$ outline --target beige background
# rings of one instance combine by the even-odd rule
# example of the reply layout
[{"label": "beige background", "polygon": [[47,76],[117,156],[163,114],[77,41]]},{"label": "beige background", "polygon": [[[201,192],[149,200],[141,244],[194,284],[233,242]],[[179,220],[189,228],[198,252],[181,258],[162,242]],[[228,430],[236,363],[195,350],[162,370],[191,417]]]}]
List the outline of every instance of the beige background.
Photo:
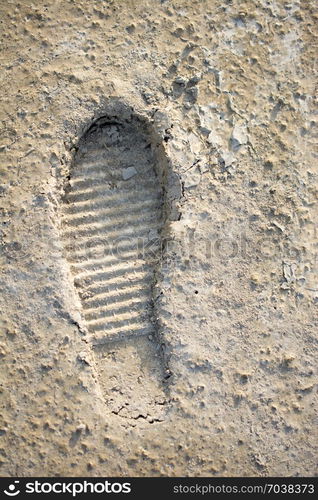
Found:
[{"label": "beige background", "polygon": [[[278,1],[87,1],[50,0],[33,2],[1,1],[1,174],[0,378],[0,475],[201,475],[212,476],[259,475],[312,475],[316,473],[317,417],[316,413],[317,271],[317,172],[314,146],[316,121],[314,93],[316,2]],[[98,380],[99,365],[79,331],[80,307],[60,240],[60,189],[68,172],[72,147],[92,120],[101,115],[110,97],[118,97],[143,114],[162,138],[168,128],[172,136],[163,146],[184,187],[181,203],[181,220],[170,225],[174,242],[162,270],[160,285],[162,293],[158,308],[166,356],[172,375],[164,387],[166,398],[164,416],[156,421],[117,415],[105,404]],[[149,354],[141,347],[127,345],[121,366],[122,376],[133,365],[150,380]]]}]

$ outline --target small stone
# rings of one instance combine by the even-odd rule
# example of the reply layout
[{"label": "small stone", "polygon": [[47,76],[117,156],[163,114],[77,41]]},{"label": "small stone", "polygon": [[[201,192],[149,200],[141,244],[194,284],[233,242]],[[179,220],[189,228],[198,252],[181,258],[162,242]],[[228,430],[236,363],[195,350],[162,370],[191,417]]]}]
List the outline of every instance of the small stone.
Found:
[{"label": "small stone", "polygon": [[184,179],[184,188],[187,189],[192,188],[196,186],[200,183],[201,177],[200,169],[196,168],[192,170],[188,171]]},{"label": "small stone", "polygon": [[251,278],[251,281],[257,284],[261,283],[261,278],[259,274],[257,273],[253,273],[250,278]]},{"label": "small stone", "polygon": [[222,155],[222,159],[224,162],[224,164],[225,168],[226,168],[230,166],[234,163],[235,159],[235,157],[233,153],[231,152],[224,152]]},{"label": "small stone", "polygon": [[[203,174],[209,171],[209,165],[207,164],[199,164],[198,167],[200,174]],[[203,197],[201,197],[201,199],[206,199]]]},{"label": "small stone", "polygon": [[188,101],[188,103],[195,103],[197,100],[199,92],[197,87],[190,87],[186,90]]},{"label": "small stone", "polygon": [[179,76],[175,78],[174,83],[178,84],[176,85],[180,85],[185,86],[186,85],[186,81],[183,77]]},{"label": "small stone", "polygon": [[191,87],[192,87],[198,84],[201,79],[201,75],[194,75],[188,82],[188,86]]},{"label": "small stone", "polygon": [[126,26],[125,30],[126,28],[126,30],[129,34],[133,34],[134,33],[136,28],[135,24],[131,24],[131,25]]},{"label": "small stone", "polygon": [[208,136],[211,132],[211,130],[209,128],[200,126],[200,131],[203,135]]},{"label": "small stone", "polygon": [[287,283],[285,282],[281,284],[280,287],[282,290],[290,290],[290,285]]},{"label": "small stone", "polygon": [[198,136],[195,134],[191,132],[188,137],[188,141],[190,146],[191,152],[195,154],[199,154],[202,148],[202,144]]},{"label": "small stone", "polygon": [[83,423],[82,423],[78,425],[76,429],[77,432],[81,432],[86,430],[86,425]]},{"label": "small stone", "polygon": [[272,221],[272,225],[276,227],[282,232],[286,231],[285,230],[285,227],[277,222],[276,221]]},{"label": "small stone", "polygon": [[87,352],[80,352],[77,357],[78,361],[85,364],[89,366],[90,364],[90,362],[89,357]]},{"label": "small stone", "polygon": [[157,100],[157,99],[154,93],[145,91],[143,91],[142,94],[146,102],[149,104],[155,103]]},{"label": "small stone", "polygon": [[220,136],[218,136],[215,132],[211,132],[208,137],[207,140],[208,143],[212,145],[212,146],[216,148],[223,145],[223,142]]},{"label": "small stone", "polygon": [[293,263],[291,264],[287,262],[283,262],[283,275],[287,283],[289,283],[294,282],[296,278],[295,273],[297,267],[296,264]]},{"label": "small stone", "polygon": [[248,139],[248,138],[245,127],[237,125],[235,125],[232,132],[231,139],[232,149],[237,150],[241,146],[247,143]]},{"label": "small stone", "polygon": [[137,174],[137,170],[133,167],[129,167],[127,168],[122,170],[122,174],[123,180],[127,180],[131,178]]}]

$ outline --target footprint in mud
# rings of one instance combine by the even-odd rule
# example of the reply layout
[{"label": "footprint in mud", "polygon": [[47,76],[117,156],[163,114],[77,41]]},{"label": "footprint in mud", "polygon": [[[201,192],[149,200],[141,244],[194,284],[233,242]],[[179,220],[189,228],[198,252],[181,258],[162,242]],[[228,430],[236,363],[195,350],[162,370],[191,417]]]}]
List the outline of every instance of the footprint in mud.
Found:
[{"label": "footprint in mud", "polygon": [[119,113],[106,115],[94,122],[79,141],[63,196],[63,239],[67,259],[70,264],[75,286],[81,299],[83,322],[88,332],[90,345],[93,349],[96,369],[107,406],[114,413],[126,418],[160,421],[166,400],[162,382],[165,376],[165,369],[153,311],[153,288],[155,281],[155,274],[162,257],[162,232],[165,222],[165,173],[158,155],[158,146],[152,142],[147,122],[134,114],[127,113],[121,118]]}]

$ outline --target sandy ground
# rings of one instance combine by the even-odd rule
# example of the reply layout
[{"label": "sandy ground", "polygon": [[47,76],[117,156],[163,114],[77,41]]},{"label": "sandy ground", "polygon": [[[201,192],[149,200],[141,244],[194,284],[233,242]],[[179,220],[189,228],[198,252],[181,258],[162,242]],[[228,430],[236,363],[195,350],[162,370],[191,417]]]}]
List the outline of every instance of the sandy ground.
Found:
[{"label": "sandy ground", "polygon": [[[1,1],[1,69],[0,264],[0,381],[0,475],[93,475],[169,476],[312,475],[317,473],[317,394],[317,172],[315,146],[315,29],[318,21],[314,1],[188,1],[119,1]],[[159,171],[157,195],[162,197],[161,213],[155,221],[161,240],[168,235],[167,242],[150,265],[150,286],[140,283],[148,304],[135,308],[138,293],[117,306],[112,306],[112,322],[101,327],[106,340],[95,347],[90,321],[110,313],[104,306],[119,287],[115,267],[102,268],[106,299],[103,305],[84,283],[78,284],[65,239],[65,198],[71,186],[85,132],[106,115],[119,123],[101,127],[107,175],[111,175],[111,154],[117,169],[114,179],[102,181],[119,196],[118,231],[131,228],[142,219],[130,212],[123,193],[136,193],[134,209],[143,211],[137,202],[148,205],[153,197],[144,183],[144,167],[153,155],[154,168]],[[93,206],[78,223],[110,239]],[[132,336],[129,325],[140,314],[148,322],[147,335]],[[145,148],[137,125],[125,132],[137,119],[146,130]],[[125,329],[120,339],[111,336],[116,325]],[[106,189],[104,210],[108,211],[110,195]],[[99,271],[89,262],[88,277]],[[130,267],[124,287],[133,280]],[[90,299],[98,309],[86,311]],[[125,160],[121,166],[121,133]],[[81,180],[90,180],[88,169]]]}]

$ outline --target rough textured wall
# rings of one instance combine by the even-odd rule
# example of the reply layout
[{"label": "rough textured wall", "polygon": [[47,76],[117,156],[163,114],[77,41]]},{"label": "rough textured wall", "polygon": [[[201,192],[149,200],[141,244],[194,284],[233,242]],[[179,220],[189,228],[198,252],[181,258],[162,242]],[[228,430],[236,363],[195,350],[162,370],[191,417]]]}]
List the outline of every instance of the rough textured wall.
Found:
[{"label": "rough textured wall", "polygon": [[[137,1],[53,0],[1,2],[1,181],[0,372],[1,378],[0,475],[266,475],[313,475],[316,471],[315,407],[317,308],[317,176],[315,142],[314,56],[317,15],[314,1],[148,0]],[[169,237],[156,268],[150,303],[157,333],[156,345],[127,339],[96,354],[83,323],[82,307],[62,239],[63,195],[80,138],[95,120],[109,114],[109,107],[116,103],[126,111],[114,112],[121,124],[127,112],[148,124],[151,151],[158,151],[169,172],[160,182],[177,205],[166,216]],[[132,167],[126,160],[122,167],[124,177]],[[150,406],[161,405],[160,413],[153,412]],[[137,150],[131,145],[132,160]]]}]

